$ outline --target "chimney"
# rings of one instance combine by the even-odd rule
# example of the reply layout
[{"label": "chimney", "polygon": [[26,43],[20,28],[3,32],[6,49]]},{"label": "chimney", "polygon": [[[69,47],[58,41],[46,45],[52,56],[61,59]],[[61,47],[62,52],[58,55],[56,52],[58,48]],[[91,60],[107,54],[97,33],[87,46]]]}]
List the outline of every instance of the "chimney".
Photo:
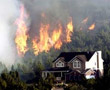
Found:
[{"label": "chimney", "polygon": [[99,52],[97,52],[97,69],[99,69]]}]

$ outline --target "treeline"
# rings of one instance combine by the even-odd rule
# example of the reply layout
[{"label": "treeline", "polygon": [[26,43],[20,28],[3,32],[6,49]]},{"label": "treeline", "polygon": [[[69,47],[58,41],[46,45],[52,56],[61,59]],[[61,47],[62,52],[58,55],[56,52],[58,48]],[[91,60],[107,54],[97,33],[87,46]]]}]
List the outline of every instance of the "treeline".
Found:
[{"label": "treeline", "polygon": [[41,78],[39,78],[38,83],[34,83],[28,84],[20,79],[19,73],[16,71],[9,71],[11,72],[6,72],[1,74],[0,79],[0,90],[51,90],[52,86],[53,86],[54,78],[52,75],[48,76],[45,80]]},{"label": "treeline", "polygon": [[[49,76],[45,79],[40,76],[38,81],[36,78],[33,80],[36,80],[36,82],[31,82],[30,84],[21,80],[18,72],[16,71],[11,71],[9,72],[5,72],[1,74],[0,79],[0,90],[50,90],[54,87],[56,87],[55,81],[55,77],[52,74],[48,75]],[[65,90],[110,90],[110,70],[104,75],[104,77],[99,78],[95,79],[91,79],[87,80],[88,79],[83,78],[83,80],[79,81],[72,81],[69,83],[67,84],[69,85],[62,84],[56,86],[58,87],[63,87],[64,89]],[[108,67],[110,68],[110,66]]]}]

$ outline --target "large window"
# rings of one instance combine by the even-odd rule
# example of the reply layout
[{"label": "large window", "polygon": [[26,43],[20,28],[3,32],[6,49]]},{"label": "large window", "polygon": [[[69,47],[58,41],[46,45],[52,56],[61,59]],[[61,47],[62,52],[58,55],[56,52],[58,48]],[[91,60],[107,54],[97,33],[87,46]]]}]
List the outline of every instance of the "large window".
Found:
[{"label": "large window", "polygon": [[76,59],[73,63],[73,68],[81,68],[81,62],[77,60]]},{"label": "large window", "polygon": [[56,67],[64,67],[64,63],[62,61],[58,61],[56,64]]}]

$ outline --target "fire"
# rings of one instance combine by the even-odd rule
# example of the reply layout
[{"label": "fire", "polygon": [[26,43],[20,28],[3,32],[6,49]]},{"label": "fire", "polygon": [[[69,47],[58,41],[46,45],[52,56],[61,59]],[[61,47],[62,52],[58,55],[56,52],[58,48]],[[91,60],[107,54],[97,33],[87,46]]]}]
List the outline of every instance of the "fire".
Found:
[{"label": "fire", "polygon": [[[41,52],[44,52],[42,51],[47,52],[52,48],[52,47],[56,49],[60,49],[62,45],[65,41],[67,42],[71,42],[71,36],[73,31],[73,27],[72,18],[70,18],[70,20],[67,24],[66,28],[64,30],[66,30],[66,34],[67,32],[66,36],[63,36],[63,30],[62,31],[63,28],[61,23],[60,23],[55,27],[56,28],[52,30],[50,34],[50,31],[48,30],[50,30],[52,26],[50,25],[52,24],[44,24],[42,22],[39,30],[39,37],[34,38],[32,41],[33,47],[32,45],[34,52],[34,54],[37,55]],[[40,15],[42,16],[46,15],[44,14],[44,13]],[[41,18],[47,18],[45,17],[47,16],[43,17]],[[64,38],[65,37],[67,38]]]},{"label": "fire", "polygon": [[59,29],[58,30],[54,30],[52,36],[52,41],[55,45],[55,42],[59,40],[62,32],[62,27],[59,23]]},{"label": "fire", "polygon": [[20,17],[16,20],[15,24],[17,25],[17,30],[16,35],[15,42],[17,46],[17,50],[19,55],[21,56],[25,54],[25,53],[28,49],[27,45],[27,41],[28,37],[27,32],[28,30],[24,20],[25,20],[26,16],[24,12],[24,7],[25,6],[21,5],[20,13]]},{"label": "fire", "polygon": [[40,33],[40,37],[39,48],[40,52],[45,51],[47,52],[48,51],[50,46],[48,45],[49,41],[49,36],[48,32],[49,28],[49,25],[45,25],[41,24]]},{"label": "fire", "polygon": [[47,52],[51,49],[50,48],[54,47],[55,49],[59,49],[62,45],[62,41],[60,39],[61,34],[62,30],[61,24],[60,26],[59,24],[59,28],[54,30],[52,34],[52,38],[50,34],[49,36],[49,31],[48,33],[50,25],[48,23],[47,25],[41,24],[40,31],[40,33],[39,40],[33,39],[32,43],[33,43],[34,54],[37,55],[39,55],[37,54],[44,51]]},{"label": "fire", "polygon": [[33,44],[34,54],[37,55],[38,55],[39,51],[39,48],[37,43],[35,42],[38,40],[34,39],[32,42]]},{"label": "fire", "polygon": [[82,23],[86,24],[88,20],[88,17],[84,19],[81,23]]},{"label": "fire", "polygon": [[62,27],[59,23],[59,28],[60,29],[56,30],[53,31],[52,40],[53,41],[55,45],[54,46],[55,49],[60,49],[61,45],[62,47],[62,42],[60,38],[61,36],[62,31]]},{"label": "fire", "polygon": [[94,30],[95,26],[95,23],[91,25],[88,29],[90,30]]},{"label": "fire", "polygon": [[47,25],[41,24],[40,31],[40,36],[39,41],[35,39],[34,38],[32,42],[33,44],[34,54],[36,55],[40,52],[46,51],[45,52],[49,51],[50,47],[49,42],[49,36],[48,32],[49,28],[49,25]]},{"label": "fire", "polygon": [[[49,24],[44,21],[46,23],[43,23],[41,22],[39,30],[39,36],[34,36],[36,37],[32,39],[32,47],[35,55],[37,55],[42,52],[48,52],[52,47],[56,49],[60,49],[62,45],[65,41],[67,42],[71,42],[71,38],[73,30],[73,26],[72,19],[71,17],[68,23],[67,22],[66,28],[63,29],[66,31],[61,30],[64,28],[61,26],[64,26],[60,23],[57,23],[56,27],[55,28],[54,27],[52,31],[51,28],[52,30],[51,26],[52,28],[51,24]],[[21,8],[20,17],[16,20],[16,24],[18,28],[17,29],[15,40],[16,46],[17,46],[17,50],[19,55],[22,56],[28,51],[27,42],[27,40],[29,37],[27,34],[28,29],[25,22],[26,16],[27,16],[24,11],[24,7],[22,4]],[[41,16],[43,19],[41,20],[47,20],[46,17],[45,13],[42,13]],[[62,34],[65,32],[66,32],[66,35],[65,36]],[[50,31],[51,29],[51,32]]]},{"label": "fire", "polygon": [[73,27],[72,18],[70,18],[70,21],[67,25],[66,33],[67,33],[66,39],[68,39],[65,41],[70,42],[71,42],[71,38],[73,30]]},{"label": "fire", "polygon": [[62,45],[62,43],[60,39],[59,41],[57,41],[54,47],[56,49],[60,49]]}]

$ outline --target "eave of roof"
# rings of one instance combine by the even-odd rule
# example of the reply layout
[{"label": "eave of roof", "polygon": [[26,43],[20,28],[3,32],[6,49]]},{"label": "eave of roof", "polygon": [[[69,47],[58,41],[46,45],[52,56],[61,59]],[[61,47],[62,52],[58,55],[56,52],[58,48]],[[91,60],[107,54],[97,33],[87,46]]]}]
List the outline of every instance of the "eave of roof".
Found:
[{"label": "eave of roof", "polygon": [[51,68],[43,71],[68,71],[72,70],[68,68],[70,67],[57,67],[55,68]]},{"label": "eave of roof", "polygon": [[[91,57],[92,57],[95,52],[63,52],[53,61],[54,63],[56,60],[61,57],[64,57],[64,60],[65,62],[68,62],[76,56],[79,57],[80,59],[85,59],[86,61],[89,61]],[[84,58],[85,55],[85,58]],[[81,56],[81,55],[83,55]],[[83,57],[82,57],[83,56]]]}]

